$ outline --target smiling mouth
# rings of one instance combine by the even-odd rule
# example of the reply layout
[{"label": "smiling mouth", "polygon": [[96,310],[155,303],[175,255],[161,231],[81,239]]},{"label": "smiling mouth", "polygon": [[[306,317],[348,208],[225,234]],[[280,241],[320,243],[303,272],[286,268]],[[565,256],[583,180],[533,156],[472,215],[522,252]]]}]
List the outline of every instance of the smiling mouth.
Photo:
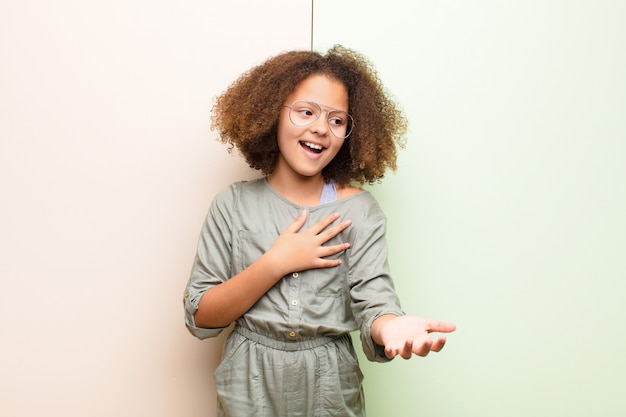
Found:
[{"label": "smiling mouth", "polygon": [[308,150],[318,154],[322,152],[324,148],[320,145],[309,142],[305,142],[301,141],[300,144],[303,147]]}]

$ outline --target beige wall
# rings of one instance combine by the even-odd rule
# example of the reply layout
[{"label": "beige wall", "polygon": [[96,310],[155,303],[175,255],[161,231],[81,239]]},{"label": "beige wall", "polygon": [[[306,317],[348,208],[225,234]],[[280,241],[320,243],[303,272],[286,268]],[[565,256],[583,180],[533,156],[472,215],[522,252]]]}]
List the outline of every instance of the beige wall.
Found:
[{"label": "beige wall", "polygon": [[0,416],[213,416],[214,398],[211,373],[219,357],[220,340],[200,342],[187,333],[183,326],[181,294],[191,265],[201,221],[215,192],[234,180],[252,175],[238,158],[230,156],[209,130],[209,109],[213,98],[240,72],[280,50],[311,47],[311,1],[303,0],[234,1],[230,2],[117,0],[95,2],[6,0],[0,4],[0,190]]}]

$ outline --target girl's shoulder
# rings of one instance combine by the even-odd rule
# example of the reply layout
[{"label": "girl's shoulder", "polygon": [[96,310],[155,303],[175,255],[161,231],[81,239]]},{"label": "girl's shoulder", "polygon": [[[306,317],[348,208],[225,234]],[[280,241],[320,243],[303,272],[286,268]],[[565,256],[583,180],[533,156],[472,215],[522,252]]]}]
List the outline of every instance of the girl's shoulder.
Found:
[{"label": "girl's shoulder", "polygon": [[362,188],[354,186],[350,184],[338,184],[336,185],[337,191],[337,196],[339,200],[360,193],[364,191]]},{"label": "girl's shoulder", "polygon": [[341,205],[340,212],[355,221],[358,219],[365,220],[370,223],[375,219],[385,219],[385,215],[373,194],[367,190],[360,187],[349,184],[337,184],[337,204]]},{"label": "girl's shoulder", "polygon": [[213,200],[213,204],[224,205],[231,205],[229,206],[237,205],[242,199],[251,198],[255,198],[265,192],[266,192],[263,179],[258,177],[257,179],[243,180],[232,183],[216,193]]}]

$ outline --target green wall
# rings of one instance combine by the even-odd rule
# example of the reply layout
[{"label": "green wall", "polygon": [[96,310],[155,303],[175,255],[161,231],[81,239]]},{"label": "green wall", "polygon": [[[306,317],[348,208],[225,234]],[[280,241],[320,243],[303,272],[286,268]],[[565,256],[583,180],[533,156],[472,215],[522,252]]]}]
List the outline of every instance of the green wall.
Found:
[{"label": "green wall", "polygon": [[458,327],[442,353],[382,365],[363,362],[369,417],[407,416],[512,417],[521,416],[626,416],[626,332],[626,43],[626,3],[619,1],[398,1],[314,0],[314,49],[323,50],[336,42],[357,49],[372,59],[386,85],[407,111],[412,126],[407,148],[401,153],[398,172],[371,188],[387,214],[391,265],[406,312],[453,321]]}]

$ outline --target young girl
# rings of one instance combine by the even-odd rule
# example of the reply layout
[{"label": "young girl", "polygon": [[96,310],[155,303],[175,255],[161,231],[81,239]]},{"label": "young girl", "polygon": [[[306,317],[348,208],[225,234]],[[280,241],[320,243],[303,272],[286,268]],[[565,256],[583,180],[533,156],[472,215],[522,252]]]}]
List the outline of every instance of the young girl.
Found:
[{"label": "young girl", "polygon": [[361,374],[349,333],[359,328],[364,351],[368,360],[385,362],[399,355],[405,359],[443,349],[445,337],[433,339],[429,332],[452,332],[455,325],[403,314],[389,273],[385,235],[385,216],[371,194],[352,184],[371,183],[381,179],[386,169],[396,169],[396,147],[401,146],[407,125],[404,115],[386,93],[372,65],[358,53],[336,45],[324,55],[307,51],[286,52],[269,60],[239,77],[218,99],[213,111],[213,125],[221,133],[221,141],[237,148],[251,166],[264,174],[260,179],[235,183],[215,197],[201,232],[197,254],[185,293],[186,326],[199,339],[214,337],[235,321],[226,343],[223,360],[215,373],[219,416],[365,416]]}]

